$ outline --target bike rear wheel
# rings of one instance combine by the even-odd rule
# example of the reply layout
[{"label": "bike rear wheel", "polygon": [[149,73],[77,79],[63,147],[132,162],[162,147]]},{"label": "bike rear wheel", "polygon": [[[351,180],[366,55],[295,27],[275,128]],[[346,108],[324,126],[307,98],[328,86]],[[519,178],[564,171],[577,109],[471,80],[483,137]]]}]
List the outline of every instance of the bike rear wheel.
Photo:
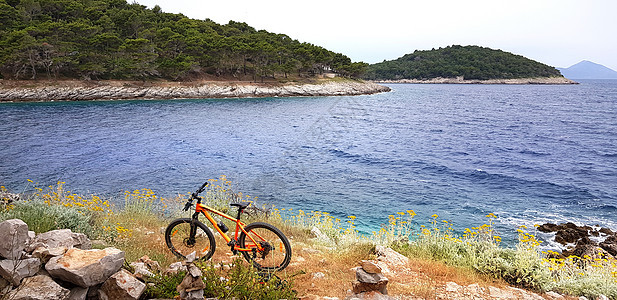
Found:
[{"label": "bike rear wheel", "polygon": [[215,250],[216,246],[215,240],[211,230],[202,223],[196,220],[189,218],[182,218],[172,221],[165,230],[165,242],[173,254],[179,258],[184,258],[192,252],[196,252],[196,260],[207,260],[211,258]]},{"label": "bike rear wheel", "polygon": [[281,231],[272,225],[261,222],[257,222],[246,225],[245,230],[248,235],[244,232],[240,234],[238,241],[241,248],[248,248],[253,250],[249,252],[242,251],[244,258],[255,266],[259,271],[278,271],[284,269],[290,262],[292,253],[289,241]]}]

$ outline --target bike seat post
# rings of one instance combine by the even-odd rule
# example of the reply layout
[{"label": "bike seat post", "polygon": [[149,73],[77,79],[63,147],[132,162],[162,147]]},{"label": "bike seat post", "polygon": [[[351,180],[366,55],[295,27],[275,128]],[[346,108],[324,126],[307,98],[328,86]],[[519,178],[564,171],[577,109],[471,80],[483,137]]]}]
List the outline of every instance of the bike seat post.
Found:
[{"label": "bike seat post", "polygon": [[241,215],[244,209],[242,207],[238,207],[237,220],[240,220]]}]

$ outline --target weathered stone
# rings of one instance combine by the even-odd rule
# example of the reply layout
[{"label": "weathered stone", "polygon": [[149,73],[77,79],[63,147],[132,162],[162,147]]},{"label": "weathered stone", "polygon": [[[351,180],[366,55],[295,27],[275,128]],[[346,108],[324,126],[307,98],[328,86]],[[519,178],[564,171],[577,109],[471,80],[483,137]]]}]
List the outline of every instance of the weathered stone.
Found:
[{"label": "weathered stone", "polygon": [[177,262],[170,264],[168,268],[162,273],[167,274],[176,274],[179,272],[186,272],[188,271],[187,267],[182,264],[182,262]]},{"label": "weathered stone", "polygon": [[556,235],[555,236],[555,241],[563,245],[565,245],[571,243],[575,243],[580,239],[584,237],[587,237],[588,233],[585,231],[575,229],[571,228],[567,228],[562,230],[557,231]]},{"label": "weathered stone", "polygon": [[91,249],[91,242],[85,234],[72,232],[70,229],[60,229],[58,230],[54,230],[44,233],[37,235],[31,243],[27,248],[27,251],[30,252],[40,247],[51,249],[52,248],[57,248],[64,247],[68,249],[73,247],[78,248],[83,250],[87,250]]},{"label": "weathered stone", "polygon": [[326,277],[326,275],[322,272],[316,272],[312,274],[312,279],[322,279]]},{"label": "weathered stone", "polygon": [[616,257],[617,257],[617,236],[612,235],[614,236],[610,236],[603,241],[603,242],[599,244],[600,247],[610,254]]},{"label": "weathered stone", "polygon": [[60,256],[64,254],[68,249],[65,247],[60,247],[48,249],[49,248],[39,247],[32,252],[32,256],[41,259],[42,263],[46,263],[53,257]]},{"label": "weathered stone", "polygon": [[11,290],[11,284],[6,280],[2,277],[0,277],[0,299],[4,299],[2,297]]},{"label": "weathered stone", "polygon": [[70,290],[70,294],[69,295],[68,300],[85,300],[87,299],[88,289],[89,288],[75,287]]},{"label": "weathered stone", "polygon": [[110,276],[118,271],[121,267],[124,261],[124,252],[115,248],[108,248],[101,250],[84,250],[73,248],[67,251],[64,255],[52,258],[46,265],[46,270],[54,277],[77,285],[85,288],[102,283]]},{"label": "weathered stone", "polygon": [[41,261],[37,258],[27,258],[29,259],[17,260],[9,260],[9,259],[0,261],[0,276],[1,276],[16,286],[19,285],[22,279],[28,277],[33,276],[39,271],[41,267]]},{"label": "weathered stone", "polygon": [[314,227],[311,228],[311,233],[319,240],[324,242],[328,242],[332,240],[318,228],[314,226]]},{"label": "weathered stone", "polygon": [[206,287],[201,277],[194,277],[187,273],[182,282],[175,288],[180,295],[181,299],[203,299],[203,289]]},{"label": "weathered stone", "polygon": [[154,271],[161,271],[161,269],[160,265],[157,261],[151,260],[147,255],[143,255],[138,261],[144,263],[149,270]]},{"label": "weathered stone", "polygon": [[144,279],[144,278],[153,277],[156,275],[150,271],[147,267],[145,263],[141,262],[133,262],[129,265],[134,268],[134,274],[136,277]]},{"label": "weathered stone", "polygon": [[188,268],[188,272],[191,276],[196,277],[201,277],[202,275],[201,269],[196,266],[192,264],[187,267]]},{"label": "weathered stone", "polygon": [[386,287],[388,283],[388,279],[380,273],[368,273],[361,268],[356,268],[356,277],[357,281],[352,282],[352,289],[355,294],[366,292],[374,291],[378,291],[382,294],[386,295],[387,291]]},{"label": "weathered stone", "polygon": [[357,268],[356,271],[356,279],[361,282],[366,283],[377,283],[385,281],[387,283],[388,279],[380,273],[368,273],[361,268]]},{"label": "weathered stone", "polygon": [[29,229],[28,234],[28,242],[27,240],[26,244],[30,244],[31,240],[32,242],[36,236],[36,233],[34,231],[30,231]]},{"label": "weathered stone", "polygon": [[17,300],[48,300],[52,299],[57,300],[63,300],[68,298],[70,291],[62,287],[49,277],[42,275],[38,275],[33,277],[29,277],[25,279],[18,289],[14,290],[8,294],[8,299]]},{"label": "weathered stone", "polygon": [[550,291],[545,294],[550,298],[548,299],[557,300],[565,300],[565,297],[558,293],[551,291]]},{"label": "weathered stone", "polygon": [[146,289],[146,285],[133,276],[131,273],[123,269],[114,274],[105,281],[99,290],[99,293],[101,300],[130,300],[139,299],[145,290]]},{"label": "weathered stone", "polygon": [[361,266],[364,271],[368,273],[381,273],[382,271],[381,267],[374,262],[366,260],[362,260],[361,262]]},{"label": "weathered stone", "polygon": [[390,248],[381,246],[376,246],[376,251],[379,261],[385,261],[388,265],[393,266],[403,266],[408,264],[409,260],[410,259],[395,251]]},{"label": "weathered stone", "polygon": [[28,225],[20,219],[11,219],[1,222],[0,223],[0,244],[0,256],[9,259],[18,259],[22,257],[22,252],[26,246],[26,242],[28,239]]}]

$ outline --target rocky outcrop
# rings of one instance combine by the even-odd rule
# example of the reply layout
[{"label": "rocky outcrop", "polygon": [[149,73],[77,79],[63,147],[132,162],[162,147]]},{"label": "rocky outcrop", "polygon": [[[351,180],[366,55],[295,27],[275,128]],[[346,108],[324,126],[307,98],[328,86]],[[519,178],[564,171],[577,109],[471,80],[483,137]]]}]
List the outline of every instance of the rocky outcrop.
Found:
[{"label": "rocky outcrop", "polygon": [[617,257],[617,234],[608,228],[592,227],[587,225],[581,226],[570,222],[557,225],[550,223],[543,224],[538,227],[539,232],[555,234],[554,241],[561,244],[566,248],[562,252],[562,256],[566,257],[571,255],[583,258],[588,257],[594,260],[599,255],[605,257],[610,256]]},{"label": "rocky outcrop", "polygon": [[195,252],[191,253],[192,254],[187,255],[186,260],[183,264],[187,269],[188,271],[181,283],[177,286],[176,290],[179,294],[180,298],[184,300],[199,300],[204,299],[204,293],[203,289],[206,287],[202,279],[202,272],[193,262],[195,259]]},{"label": "rocky outcrop", "polygon": [[29,258],[21,260],[11,260],[9,259],[0,261],[0,276],[1,276],[16,286],[20,284],[22,279],[33,276],[41,269],[41,263],[39,259],[35,258]]},{"label": "rocky outcrop", "polygon": [[578,83],[564,77],[551,77],[529,78],[507,79],[474,80],[467,80],[462,77],[450,78],[445,78],[437,77],[439,78],[425,79],[407,79],[393,80],[377,81],[377,83],[404,83],[427,84],[513,84],[517,85],[530,84],[548,84],[552,85],[559,84],[578,84]]},{"label": "rocky outcrop", "polygon": [[24,88],[18,87],[0,88],[0,102],[5,101],[19,102],[24,101],[73,101],[96,100],[135,99],[175,99],[198,98],[232,98],[265,97],[321,96],[338,96],[371,94],[390,91],[390,88],[373,83],[347,80],[349,81],[327,81],[323,83],[305,84],[277,84],[269,83],[265,84],[234,82],[210,82],[197,85],[169,85],[135,86],[119,86],[98,82],[94,84],[65,84],[61,82],[53,82],[48,86],[43,86]]},{"label": "rocky outcrop", "polygon": [[61,229],[57,230],[54,230],[37,235],[31,242],[27,249],[30,252],[38,248],[43,248],[50,249],[63,247],[67,249],[72,247],[86,250],[91,249],[91,242],[85,234],[72,232],[70,229]]},{"label": "rocky outcrop", "polygon": [[29,239],[27,224],[21,220],[17,219],[12,219],[0,223],[0,244],[0,257],[11,259],[19,259],[22,255],[22,251],[26,248],[26,243]]},{"label": "rocky outcrop", "polygon": [[54,299],[59,300],[68,299],[70,291],[68,289],[64,288],[54,281],[51,277],[44,275],[39,275],[25,279],[18,289],[16,289],[10,293],[7,298],[17,300],[45,300]]},{"label": "rocky outcrop", "polygon": [[[114,248],[90,250],[91,241],[84,235],[67,229],[50,231],[37,236],[28,231],[28,226],[23,221],[15,219],[0,222],[0,241],[12,241],[8,243],[1,242],[2,256],[0,258],[0,299],[67,299],[72,300],[99,299],[139,299],[145,290],[146,285],[129,272],[121,269],[124,262],[124,252]],[[137,263],[144,268],[139,276],[146,277],[154,275],[151,271],[159,269],[158,263],[143,256]]]},{"label": "rocky outcrop", "polygon": [[115,248],[108,248],[101,250],[84,250],[73,248],[67,251],[64,255],[52,258],[45,266],[46,269],[52,277],[60,279],[85,288],[100,284],[121,268],[124,261],[124,252]]},{"label": "rocky outcrop", "polygon": [[129,272],[123,269],[122,269],[107,279],[103,284],[99,290],[100,300],[138,300],[146,289],[146,285],[142,282],[138,280]]}]

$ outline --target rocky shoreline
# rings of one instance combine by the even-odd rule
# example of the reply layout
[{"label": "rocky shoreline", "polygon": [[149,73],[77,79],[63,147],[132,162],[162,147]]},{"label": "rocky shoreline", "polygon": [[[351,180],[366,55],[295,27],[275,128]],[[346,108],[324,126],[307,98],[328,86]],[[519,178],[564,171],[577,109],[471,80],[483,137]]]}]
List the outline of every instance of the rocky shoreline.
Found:
[{"label": "rocky shoreline", "polygon": [[167,99],[214,98],[288,97],[309,96],[344,96],[373,94],[390,91],[390,88],[371,82],[346,80],[342,81],[329,81],[313,83],[268,83],[226,82],[206,82],[195,84],[169,83],[171,82],[153,84],[145,83],[111,82],[102,81],[92,82],[61,81],[39,82],[32,86],[4,82],[0,81],[0,102],[23,102],[109,100],[153,99]]},{"label": "rocky shoreline", "polygon": [[392,80],[374,81],[377,83],[405,83],[428,84],[512,84],[517,85],[536,84],[560,85],[565,84],[577,84],[579,83],[563,77],[552,77],[530,78],[508,79],[475,80],[466,80],[462,77],[450,78],[443,78],[439,77],[426,80],[410,79]]}]

